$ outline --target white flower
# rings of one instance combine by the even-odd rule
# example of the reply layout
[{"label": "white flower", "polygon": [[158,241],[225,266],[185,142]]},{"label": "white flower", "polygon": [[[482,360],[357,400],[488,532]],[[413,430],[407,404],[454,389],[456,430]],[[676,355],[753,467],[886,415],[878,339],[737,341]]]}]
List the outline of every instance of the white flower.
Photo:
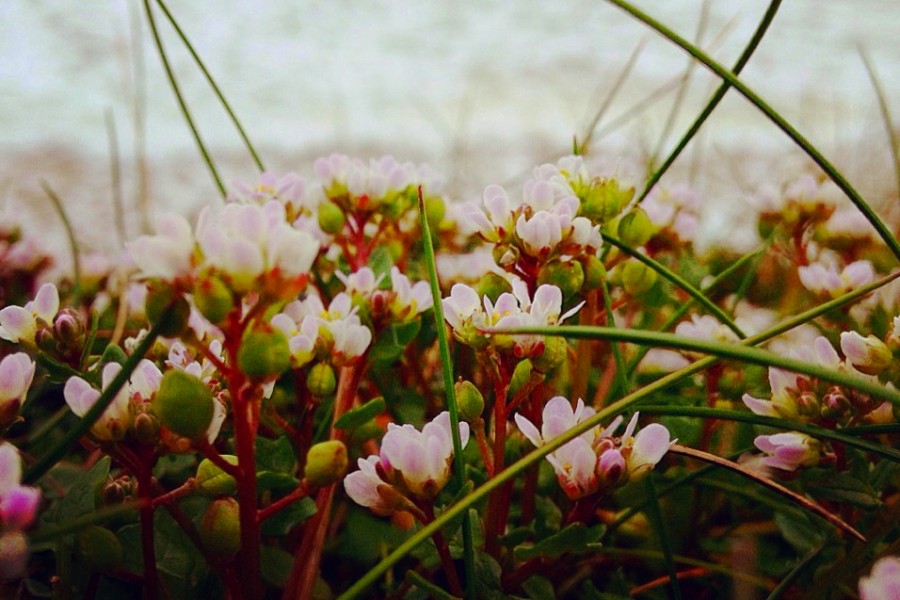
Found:
[{"label": "white flower", "polygon": [[834,298],[870,283],[875,279],[875,273],[872,264],[866,260],[859,260],[848,265],[839,272],[834,264],[813,263],[807,266],[797,268],[802,285],[814,293],[827,294]]},{"label": "white flower", "polygon": [[23,307],[13,306],[8,306],[0,310],[0,338],[16,343],[34,344],[37,330],[39,324],[52,325],[54,318],[58,312],[60,303],[58,291],[55,285],[51,283],[45,283],[38,291],[34,300],[27,303]]},{"label": "white flower", "polygon": [[433,298],[429,283],[424,281],[416,282],[413,286],[407,276],[401,273],[395,265],[390,272],[394,297],[391,307],[391,311],[396,318],[402,320],[408,320],[429,309],[433,306]]},{"label": "white flower", "polygon": [[141,235],[127,246],[130,256],[140,270],[140,276],[144,278],[157,278],[170,281],[189,274],[192,268],[195,242],[190,225],[184,217],[175,213],[165,213],[156,220],[156,235]]},{"label": "white flower", "polygon": [[870,574],[859,579],[859,590],[860,600],[897,600],[900,596],[900,557],[894,556],[885,556],[877,561],[873,566]]}]

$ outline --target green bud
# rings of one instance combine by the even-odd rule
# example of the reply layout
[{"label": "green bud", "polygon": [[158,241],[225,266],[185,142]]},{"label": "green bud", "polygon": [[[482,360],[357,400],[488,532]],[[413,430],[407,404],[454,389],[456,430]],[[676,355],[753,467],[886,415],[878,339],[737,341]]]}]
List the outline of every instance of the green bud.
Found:
[{"label": "green bud", "polygon": [[564,299],[568,299],[580,291],[584,283],[585,277],[581,263],[575,260],[564,262],[555,260],[541,268],[538,274],[538,285],[549,284],[554,285],[560,288]]},{"label": "green bud", "polygon": [[225,283],[219,278],[215,276],[210,276],[201,280],[196,287],[193,298],[198,311],[213,324],[221,323],[233,308],[234,304],[232,293]]},{"label": "green bud", "polygon": [[658,280],[658,274],[648,266],[641,262],[636,260],[631,260],[622,265],[621,276],[621,282],[626,291],[633,295],[639,295],[648,292]]},{"label": "green bud", "polygon": [[185,298],[181,295],[176,296],[175,290],[170,286],[163,283],[157,283],[149,286],[145,302],[145,311],[149,321],[154,326],[161,324],[160,334],[164,337],[177,337],[187,329],[190,312],[190,306]]},{"label": "green bud", "polygon": [[645,245],[651,238],[654,234],[656,229],[646,212],[641,207],[637,207],[622,217],[618,224],[618,239],[628,246],[634,248]]},{"label": "green bud", "polygon": [[493,273],[487,273],[475,284],[475,290],[480,297],[487,296],[492,302],[496,302],[498,297],[505,292],[512,292],[512,288],[509,282],[499,274]]},{"label": "green bud", "polygon": [[544,340],[545,347],[543,353],[532,361],[534,369],[542,373],[548,373],[562,363],[566,358],[568,354],[568,345],[563,337],[547,336]]},{"label": "green bud", "polygon": [[348,454],[346,446],[340,440],[330,440],[318,443],[312,446],[307,454],[304,472],[304,479],[311,485],[315,487],[323,487],[338,481],[344,474],[348,465]]},{"label": "green bud", "polygon": [[322,398],[330,395],[335,391],[337,382],[335,372],[332,366],[326,363],[320,363],[314,365],[311,369],[307,377],[306,383],[308,388],[313,395]]},{"label": "green bud", "polygon": [[530,380],[533,367],[531,360],[526,359],[519,362],[516,366],[510,381],[508,392],[508,398],[513,398],[528,382]]},{"label": "green bud", "polygon": [[583,260],[582,268],[584,272],[585,280],[582,289],[589,291],[601,288],[603,280],[607,277],[607,271],[601,260],[596,256],[591,255]]},{"label": "green bud", "polygon": [[438,229],[446,214],[446,208],[443,199],[429,196],[425,198],[425,204],[426,214],[429,226],[433,231]]},{"label": "green bud", "polygon": [[492,254],[494,260],[501,268],[505,268],[509,267],[517,262],[520,254],[519,250],[514,246],[502,243],[498,243],[493,247]]},{"label": "green bud", "polygon": [[107,572],[120,565],[123,560],[123,547],[114,533],[104,527],[93,526],[80,531],[75,537],[75,548],[77,553],[90,569],[101,572]]},{"label": "green bud", "polygon": [[467,380],[460,380],[455,383],[455,393],[456,399],[459,409],[459,418],[464,421],[470,422],[480,417],[484,409],[485,404],[483,395],[473,383]]},{"label": "green bud", "polygon": [[343,228],[346,220],[344,212],[337,204],[329,201],[325,201],[318,206],[318,222],[321,229],[325,232],[331,234],[338,234]]},{"label": "green bud", "polygon": [[[195,477],[199,489],[204,493],[211,496],[228,496],[234,494],[237,488],[236,480],[217,465],[208,459],[203,459],[198,466]],[[237,465],[238,461],[237,457],[233,455],[222,455],[223,459],[230,464]]]},{"label": "green bud", "polygon": [[175,369],[165,373],[151,407],[162,425],[176,434],[191,439],[198,439],[204,436],[212,420],[214,411],[212,392],[200,379],[184,371]]},{"label": "green bud", "polygon": [[245,335],[238,352],[238,366],[247,376],[263,378],[278,375],[289,369],[291,356],[288,340],[284,334],[278,330],[265,331],[261,330],[252,330]]},{"label": "green bud", "polygon": [[403,257],[405,250],[405,246],[401,241],[397,240],[392,240],[385,245],[388,250],[392,261],[395,262],[399,261]]},{"label": "green bud", "polygon": [[581,214],[595,223],[602,223],[616,217],[632,199],[635,193],[635,188],[633,187],[623,189],[615,178],[600,181],[589,189],[582,200]]},{"label": "green bud", "polygon": [[238,502],[230,497],[218,498],[210,504],[202,515],[198,528],[198,532],[205,548],[212,556],[221,560],[232,559],[241,547],[239,510]]}]

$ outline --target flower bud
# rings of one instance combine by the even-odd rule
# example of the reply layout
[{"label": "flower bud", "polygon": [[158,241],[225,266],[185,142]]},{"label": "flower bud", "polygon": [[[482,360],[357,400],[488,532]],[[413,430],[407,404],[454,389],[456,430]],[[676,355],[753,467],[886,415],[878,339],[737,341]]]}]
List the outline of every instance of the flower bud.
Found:
[{"label": "flower bud", "polygon": [[530,380],[533,367],[531,360],[526,359],[519,362],[516,366],[510,381],[508,392],[508,397],[513,398],[528,382]]},{"label": "flower bud", "polygon": [[869,375],[877,375],[890,366],[893,361],[893,354],[886,344],[873,335],[863,336],[855,332],[851,331],[841,333],[840,340],[841,349],[849,362],[860,371]]},{"label": "flower bud", "polygon": [[285,335],[279,330],[253,330],[244,336],[238,354],[238,366],[247,376],[263,378],[278,375],[287,370],[290,366],[291,355],[288,341]]},{"label": "flower bud", "polygon": [[568,354],[568,345],[563,337],[549,336],[544,339],[544,348],[543,353],[532,361],[534,369],[542,373],[548,373],[561,364],[566,358]]},{"label": "flower bud", "polygon": [[519,251],[515,246],[511,246],[507,244],[496,244],[491,252],[495,262],[501,267],[506,268],[514,264],[518,261],[519,255]]},{"label": "flower bud", "polygon": [[455,393],[456,399],[459,409],[459,418],[464,421],[469,422],[480,417],[484,409],[485,404],[483,396],[476,386],[470,381],[461,379],[455,383]]},{"label": "flower bud", "polygon": [[314,365],[311,369],[307,377],[306,383],[308,388],[312,394],[320,398],[331,395],[335,391],[337,382],[335,372],[332,366],[326,363],[321,362]]},{"label": "flower bud", "polygon": [[594,290],[600,288],[603,280],[607,277],[606,269],[601,260],[596,256],[591,255],[583,260],[582,268],[584,273],[584,279],[583,290],[588,291]]},{"label": "flower bud", "polygon": [[52,330],[46,327],[40,327],[35,334],[35,345],[42,351],[48,353],[54,353],[57,349],[57,341]]},{"label": "flower bud", "polygon": [[66,345],[72,345],[79,341],[82,337],[85,331],[85,327],[76,310],[70,307],[66,307],[59,312],[54,321],[53,328],[53,333],[57,340]]},{"label": "flower bud", "polygon": [[833,419],[837,419],[847,414],[851,408],[851,404],[845,393],[839,388],[835,386],[830,389],[822,398],[821,411],[821,415],[826,418]]},{"label": "flower bud", "polygon": [[226,285],[219,277],[210,276],[200,280],[195,289],[193,299],[198,310],[210,323],[217,324],[222,322],[234,306],[234,301],[232,293]]},{"label": "flower bud", "polygon": [[312,446],[307,454],[304,472],[304,478],[307,483],[315,487],[323,487],[331,484],[342,478],[348,466],[348,455],[346,446],[340,440],[330,440],[318,443]]},{"label": "flower bud", "polygon": [[658,279],[658,273],[643,263],[636,260],[631,260],[622,265],[621,278],[622,284],[626,291],[633,295],[640,295],[649,291],[656,283]]},{"label": "flower bud", "polygon": [[212,392],[200,379],[184,371],[178,370],[170,370],[164,375],[152,404],[152,410],[157,416],[161,424],[174,433],[190,439],[198,439],[203,437],[208,429],[213,417],[214,411]]},{"label": "flower bud", "polygon": [[338,234],[343,228],[346,220],[344,212],[338,205],[330,201],[327,201],[320,204],[318,208],[318,222],[321,229],[325,232],[331,234]]},{"label": "flower bud", "polygon": [[429,226],[433,230],[438,229],[446,214],[446,207],[444,202],[440,197],[430,196],[425,198],[425,204],[426,214]]},{"label": "flower bud", "polygon": [[[198,466],[195,477],[199,489],[204,493],[211,496],[227,496],[235,493],[237,486],[236,481],[233,476],[227,473],[209,459],[203,459]],[[233,455],[220,455],[228,464],[237,465],[238,461],[237,457]]]},{"label": "flower bud", "polygon": [[475,290],[480,298],[487,296],[492,302],[496,302],[501,294],[507,292],[512,293],[512,288],[509,282],[501,276],[495,273],[487,273],[475,284]]},{"label": "flower bud", "polygon": [[140,443],[146,445],[152,445],[158,442],[160,426],[158,418],[151,413],[143,412],[135,416],[132,426],[132,432],[135,439]]},{"label": "flower bud", "polygon": [[607,179],[601,181],[589,189],[582,200],[581,214],[595,223],[601,223],[609,220],[618,215],[634,196],[636,188],[632,187],[623,189],[616,179]]},{"label": "flower bud", "polygon": [[198,532],[205,548],[213,557],[222,560],[232,559],[241,547],[240,531],[239,508],[237,501],[230,497],[218,498],[210,504],[202,515],[198,528]]},{"label": "flower bud", "polygon": [[648,242],[655,232],[655,228],[646,212],[641,207],[636,207],[621,218],[618,224],[618,236],[621,241],[628,246],[634,248],[642,246]]},{"label": "flower bud", "polygon": [[564,299],[570,298],[579,291],[580,291],[584,283],[585,277],[581,263],[575,260],[563,262],[557,260],[547,264],[541,268],[538,274],[538,285],[550,284],[560,288]]},{"label": "flower bud", "polygon": [[113,532],[105,528],[97,526],[93,526],[79,532],[75,537],[75,548],[77,553],[90,569],[101,572],[107,572],[119,566],[123,560],[123,549],[120,542]]},{"label": "flower bud", "polygon": [[186,299],[181,295],[176,296],[176,292],[171,286],[160,283],[156,283],[149,286],[145,302],[145,312],[152,326],[161,325],[160,334],[165,337],[177,337],[187,329],[190,312],[190,307]]}]

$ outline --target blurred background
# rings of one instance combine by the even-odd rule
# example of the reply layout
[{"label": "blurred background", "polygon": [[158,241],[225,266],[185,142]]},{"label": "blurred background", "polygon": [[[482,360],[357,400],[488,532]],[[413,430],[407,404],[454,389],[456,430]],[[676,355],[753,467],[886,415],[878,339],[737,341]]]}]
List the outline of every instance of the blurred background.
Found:
[{"label": "blurred background", "polygon": [[[571,152],[573,136],[582,141],[602,106],[589,154],[622,174],[669,150],[718,84],[718,79],[690,61],[682,51],[612,5],[601,1],[433,2],[268,2],[168,0],[167,5],[237,113],[269,171],[311,173],[312,159],[337,151],[366,159],[384,154],[429,164],[447,176],[447,192],[460,199],[477,199],[485,185],[521,183],[533,167]],[[37,0],[2,0],[0,16],[4,25],[0,48],[0,207],[55,249],[65,249],[63,229],[40,185],[45,180],[62,198],[85,249],[112,250],[121,243],[113,233],[113,155],[117,157],[127,230],[133,237],[147,224],[137,207],[143,203],[151,213],[172,207],[189,214],[218,194],[187,127],[164,72],[140,0],[67,3]],[[816,144],[871,201],[897,201],[889,145],[876,94],[859,54],[861,46],[869,56],[895,118],[900,112],[900,70],[897,59],[900,6],[895,0],[787,0],[741,77]],[[699,190],[712,217],[706,234],[713,241],[738,237],[729,218],[763,182],[779,185],[798,176],[809,163],[790,141],[736,93],[731,92],[664,182],[688,181]],[[157,23],[178,81],[225,183],[254,180],[257,172],[232,124],[165,16],[154,3]],[[733,64],[768,6],[766,1],[645,0],[635,3],[702,47],[727,66]]]}]

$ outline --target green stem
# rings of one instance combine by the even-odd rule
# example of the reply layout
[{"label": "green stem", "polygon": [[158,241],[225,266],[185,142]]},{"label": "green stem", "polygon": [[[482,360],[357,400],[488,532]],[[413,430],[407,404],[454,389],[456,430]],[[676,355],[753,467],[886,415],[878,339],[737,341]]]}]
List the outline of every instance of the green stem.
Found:
[{"label": "green stem", "polygon": [[264,172],[265,168],[258,154],[238,118],[200,57],[172,14],[162,0],[156,0],[159,6],[193,58],[234,125],[259,171]]},{"label": "green stem", "polygon": [[64,226],[72,257],[73,265],[74,286],[72,292],[72,305],[79,305],[81,285],[81,265],[79,249],[73,226],[65,210],[64,204],[60,198],[45,180],[41,180],[41,187],[50,199]]},{"label": "green stem", "polygon": [[[615,384],[611,386],[605,404],[615,397],[617,389],[620,394],[627,394],[628,386],[628,380],[621,351],[618,344],[614,342],[611,345],[616,372],[615,375]],[[615,323],[611,302],[611,298],[608,285],[604,277],[601,282],[606,319],[608,326],[614,327]]]},{"label": "green stem", "polygon": [[694,45],[658,21],[623,0],[608,0],[613,4],[622,9],[655,30],[680,47],[733,87],[755,106],[806,153],[848,197],[874,228],[895,257],[900,261],[900,244],[891,231],[871,208],[857,191],[831,163],[795,128],[758,95],[731,72]]},{"label": "green stem", "polygon": [[[423,238],[423,251],[428,272],[433,301],[433,307],[441,359],[443,377],[447,404],[451,425],[451,434],[454,450],[453,464],[458,484],[463,487],[466,482],[464,457],[462,453],[463,449],[459,432],[459,411],[455,394],[452,360],[450,354],[442,306],[442,299],[436,266],[432,236],[428,222],[422,188],[418,187],[418,206]],[[473,536],[473,527],[468,511],[463,513],[463,524],[462,529],[464,549],[464,565],[466,578],[465,589],[465,597],[472,600],[478,595],[474,578],[475,570]]]},{"label": "green stem", "polygon": [[655,526],[658,539],[669,578],[673,596],[675,600],[681,600],[682,596],[668,535],[662,513],[659,504],[656,491],[652,481],[652,474],[648,474],[645,479],[648,497],[648,514]]},{"label": "green stem", "polygon": [[861,46],[859,48],[860,55],[875,92],[884,124],[890,147],[890,153],[893,169],[895,173],[898,194],[900,192],[900,141],[894,128],[886,95],[876,71],[867,54]]},{"label": "green stem", "polygon": [[183,97],[165,51],[163,43],[158,31],[155,19],[149,0],[144,0],[144,5],[156,47],[168,79],[175,95],[182,113],[191,131],[195,141],[213,179],[215,184],[224,199],[227,195],[226,190],[196,126],[186,103]]}]

